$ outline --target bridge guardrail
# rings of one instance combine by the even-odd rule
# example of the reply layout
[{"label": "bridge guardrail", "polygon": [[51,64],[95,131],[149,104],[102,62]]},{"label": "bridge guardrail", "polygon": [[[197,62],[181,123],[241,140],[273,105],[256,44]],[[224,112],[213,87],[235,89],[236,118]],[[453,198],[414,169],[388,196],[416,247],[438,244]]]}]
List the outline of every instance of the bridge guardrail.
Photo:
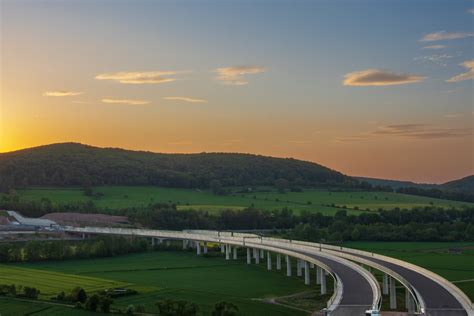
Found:
[{"label": "bridge guardrail", "polygon": [[[473,303],[465,293],[452,283],[435,273],[426,269],[410,263],[401,260],[386,256],[365,251],[319,243],[315,243],[300,241],[289,241],[292,243],[301,244],[316,248],[330,250],[337,252],[339,256],[342,252],[351,253],[374,258],[393,263],[426,276],[440,285],[453,295],[467,312],[469,316],[474,316],[474,310]],[[424,307],[424,302],[420,294],[410,285],[413,289],[414,294],[416,294],[420,300],[420,302]],[[265,237],[265,239],[269,238],[273,240],[279,240],[283,242],[289,242],[286,240],[277,238]],[[354,261],[359,261],[361,257],[357,257]],[[387,274],[393,275],[393,272]]]}]

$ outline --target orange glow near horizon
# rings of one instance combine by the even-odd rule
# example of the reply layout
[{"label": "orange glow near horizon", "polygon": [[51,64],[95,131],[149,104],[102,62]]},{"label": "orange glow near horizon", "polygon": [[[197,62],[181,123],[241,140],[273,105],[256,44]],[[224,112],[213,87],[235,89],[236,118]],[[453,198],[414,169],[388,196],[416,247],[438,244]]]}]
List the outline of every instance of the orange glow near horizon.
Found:
[{"label": "orange glow near horizon", "polygon": [[[429,27],[443,20],[448,12],[457,21],[445,24],[467,35],[472,27],[472,17],[461,4],[451,4],[438,11],[435,6],[397,4],[397,10],[387,9],[387,5],[361,4],[341,15],[340,7],[309,2],[294,3],[283,1],[273,5],[249,6],[243,2],[220,2],[198,5],[183,1],[194,10],[186,10],[165,2],[121,2],[115,6],[106,5],[104,1],[2,1],[0,63],[0,153],[59,142],[76,142],[96,146],[169,153],[218,152],[240,152],[301,159],[318,163],[349,175],[438,183],[474,174],[474,126],[472,37],[445,39],[453,36]],[[380,37],[380,21],[404,20],[384,30],[388,35]],[[409,16],[395,16],[400,12],[411,12]],[[428,23],[418,23],[421,15]]]}]

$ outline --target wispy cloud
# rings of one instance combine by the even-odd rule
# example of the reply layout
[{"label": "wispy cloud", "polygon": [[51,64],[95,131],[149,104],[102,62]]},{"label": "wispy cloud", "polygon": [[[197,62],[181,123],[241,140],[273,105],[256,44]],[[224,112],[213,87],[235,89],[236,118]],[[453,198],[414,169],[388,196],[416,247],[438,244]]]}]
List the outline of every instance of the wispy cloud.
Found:
[{"label": "wispy cloud", "polygon": [[245,78],[245,76],[250,75],[262,73],[266,71],[265,67],[259,66],[235,66],[231,67],[218,68],[214,71],[218,74],[217,79],[221,81],[225,84],[232,85],[245,85],[249,83]]},{"label": "wispy cloud", "polygon": [[468,69],[468,71],[457,75],[447,80],[447,82],[451,82],[452,83],[467,80],[473,80],[474,78],[474,59],[472,60],[466,61],[460,65]]},{"label": "wispy cloud", "polygon": [[423,49],[429,49],[434,50],[443,49],[447,47],[446,45],[427,45],[429,46],[424,46]]},{"label": "wispy cloud", "polygon": [[100,100],[104,103],[115,104],[119,104],[138,105],[145,105],[150,103],[151,102],[146,100],[132,99],[120,99],[110,98],[107,98]]},{"label": "wispy cloud", "polygon": [[467,10],[468,13],[474,14],[474,8],[472,9]]},{"label": "wispy cloud", "polygon": [[467,136],[472,135],[472,128],[442,128],[434,127],[429,125],[421,124],[399,124],[395,125],[381,126],[375,131],[371,134],[378,135],[389,135],[396,136],[404,138],[417,139],[434,139],[451,138]]},{"label": "wispy cloud", "polygon": [[458,118],[463,116],[463,114],[457,113],[452,113],[444,115],[445,118],[451,119]]},{"label": "wispy cloud", "polygon": [[474,36],[474,33],[458,32],[453,32],[440,31],[432,33],[426,35],[419,41],[424,42],[429,42],[447,40],[461,39],[464,38]]},{"label": "wispy cloud", "polygon": [[351,142],[357,142],[375,140],[381,137],[385,137],[405,139],[420,140],[441,139],[463,137],[473,135],[473,128],[443,128],[434,126],[427,124],[395,124],[393,125],[386,125],[377,127],[376,129],[370,132],[365,132],[353,135],[337,137],[335,140],[340,143]]},{"label": "wispy cloud", "polygon": [[404,84],[415,83],[423,81],[426,77],[415,75],[395,73],[390,71],[375,69],[369,69],[365,70],[348,73],[344,77],[343,85],[348,86],[378,86],[399,85]]},{"label": "wispy cloud", "polygon": [[415,61],[420,61],[426,63],[430,63],[435,64],[439,66],[447,66],[446,60],[453,58],[453,56],[445,54],[432,54],[434,55],[423,56],[414,58]]},{"label": "wispy cloud", "polygon": [[143,72],[124,72],[108,73],[98,74],[94,79],[101,80],[110,80],[125,84],[159,84],[176,81],[177,80],[176,75],[183,72],[171,71],[147,71]]},{"label": "wispy cloud", "polygon": [[193,103],[207,103],[207,100],[203,99],[193,98],[189,97],[169,96],[171,97],[163,97],[163,99],[168,100],[177,101],[181,101]]},{"label": "wispy cloud", "polygon": [[83,94],[83,92],[69,91],[47,91],[43,93],[43,96],[54,97],[62,97],[71,96],[75,96]]}]

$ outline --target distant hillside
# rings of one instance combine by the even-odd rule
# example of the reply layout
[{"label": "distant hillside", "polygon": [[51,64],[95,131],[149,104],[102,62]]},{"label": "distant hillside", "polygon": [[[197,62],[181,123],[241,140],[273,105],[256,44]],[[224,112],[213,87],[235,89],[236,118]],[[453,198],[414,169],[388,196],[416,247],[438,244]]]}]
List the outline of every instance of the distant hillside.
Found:
[{"label": "distant hillside", "polygon": [[165,154],[109,148],[100,148],[74,143],[60,143],[0,154],[0,188],[35,186],[78,186],[101,185],[153,185],[167,187],[196,188],[207,188],[212,180],[218,180],[224,186],[273,185],[277,179],[286,179],[290,185],[309,186],[329,186],[350,187],[358,185],[358,181],[318,164],[294,159],[284,159],[247,154],[225,153],[175,154]]},{"label": "distant hillside", "polygon": [[404,181],[384,179],[361,177],[355,177],[355,179],[366,182],[374,186],[389,186],[396,190],[402,188],[434,189],[445,191],[455,191],[473,193],[474,191],[474,174],[460,179],[447,182],[443,184],[437,184],[417,183],[409,181]]},{"label": "distant hillside", "polygon": [[444,183],[439,187],[444,190],[458,191],[462,191],[474,193],[474,175],[472,175],[460,179]]},{"label": "distant hillside", "polygon": [[354,177],[360,181],[364,181],[374,186],[389,186],[395,189],[406,187],[428,188],[433,188],[438,186],[436,184],[414,183],[416,182],[385,179],[372,178],[364,177]]}]

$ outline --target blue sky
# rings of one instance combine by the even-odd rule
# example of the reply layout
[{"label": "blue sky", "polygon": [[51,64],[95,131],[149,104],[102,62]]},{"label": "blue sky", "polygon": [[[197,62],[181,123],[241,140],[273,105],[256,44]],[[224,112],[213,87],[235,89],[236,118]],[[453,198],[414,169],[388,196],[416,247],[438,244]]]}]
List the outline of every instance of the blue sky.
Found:
[{"label": "blue sky", "polygon": [[[2,36],[2,118],[0,152],[52,142],[77,141],[96,145],[169,152],[224,151],[252,152],[315,161],[350,174],[438,182],[473,173],[473,93],[472,78],[474,1],[138,1],[83,1],[1,0]],[[123,76],[136,76],[133,83],[119,82]],[[143,76],[154,77],[153,83],[143,81]],[[393,157],[393,152],[403,153],[403,159]],[[155,78],[172,78],[165,83]]]}]

